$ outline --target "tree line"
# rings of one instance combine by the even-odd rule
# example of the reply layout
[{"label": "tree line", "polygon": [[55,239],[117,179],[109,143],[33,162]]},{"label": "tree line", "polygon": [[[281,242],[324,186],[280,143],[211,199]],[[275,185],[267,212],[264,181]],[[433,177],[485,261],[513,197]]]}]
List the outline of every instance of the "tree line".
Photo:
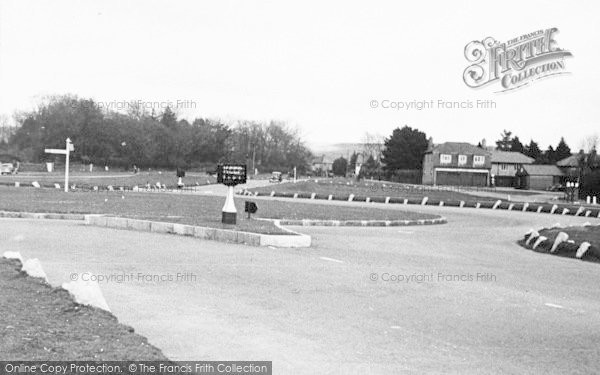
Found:
[{"label": "tree line", "polygon": [[99,165],[117,166],[127,168],[133,167],[213,169],[217,163],[226,162],[246,163],[249,168],[255,167],[262,172],[269,172],[273,170],[288,171],[296,166],[301,173],[309,166],[311,154],[299,136],[298,131],[281,122],[275,121],[266,122],[240,121],[232,126],[216,119],[197,118],[192,121],[180,119],[172,109],[167,107],[160,113],[145,111],[133,103],[125,113],[103,109],[91,99],[83,99],[72,96],[57,96],[48,98],[35,109],[18,115],[18,128],[1,147],[3,152],[12,154],[21,161],[36,162],[53,161],[55,156],[43,153],[45,148],[64,148],[65,140],[69,136],[76,148],[72,155],[74,160]]},{"label": "tree line", "polygon": [[[522,144],[518,136],[514,135],[514,137],[512,131],[504,130],[499,140],[496,141],[496,150],[506,151],[519,152],[534,159],[536,164],[553,164],[572,155],[571,148],[566,143],[563,136],[561,138],[555,149],[550,144],[544,152],[540,149],[539,144],[532,139],[526,146]],[[481,141],[478,146],[482,147]]]}]

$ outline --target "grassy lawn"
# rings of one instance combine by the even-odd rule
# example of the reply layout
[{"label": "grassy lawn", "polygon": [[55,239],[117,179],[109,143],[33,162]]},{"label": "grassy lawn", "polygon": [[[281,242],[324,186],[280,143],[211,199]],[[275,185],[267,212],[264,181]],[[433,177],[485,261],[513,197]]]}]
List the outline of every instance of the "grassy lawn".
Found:
[{"label": "grassy lawn", "polygon": [[460,191],[452,190],[445,190],[437,187],[413,185],[374,181],[363,181],[357,182],[350,179],[317,179],[313,180],[305,181],[294,183],[284,183],[252,189],[250,190],[268,194],[272,191],[284,193],[305,193],[309,194],[314,193],[321,195],[327,195],[331,194],[335,197],[347,198],[350,194],[354,194],[358,199],[368,197],[372,198],[377,197],[383,198],[387,197],[398,198],[422,198],[426,196],[433,200],[444,200],[467,201],[477,199],[481,201],[490,200],[495,200],[494,198],[476,197]]},{"label": "grassy lawn", "polygon": [[[96,172],[92,173],[82,172],[71,172],[69,180],[71,185],[75,184],[78,188],[87,189],[97,186],[105,188],[110,185],[117,189],[120,187],[130,189],[136,186],[144,186],[148,183],[154,185],[158,182],[172,188],[176,187],[177,179],[175,171],[164,171],[140,172],[136,174],[128,172],[112,172]],[[38,172],[26,172],[15,175],[8,175],[0,176],[0,185],[14,185],[15,182],[19,182],[23,185],[30,185],[33,181],[37,181],[41,186],[52,187],[57,183],[63,186],[64,182],[64,172],[54,172],[50,173]],[[216,183],[216,178],[210,175],[203,173],[186,173],[186,177],[182,178],[186,186],[193,186],[211,184]]]},{"label": "grassy lawn", "polygon": [[[575,243],[562,243],[557,249],[555,253],[556,255],[568,257],[574,257],[579,246],[583,242],[589,242],[591,246],[581,259],[594,262],[600,262],[600,226],[594,225],[592,226],[575,226],[563,228],[550,228],[539,231],[540,235],[548,238],[548,240],[538,246],[534,251],[545,252],[549,252],[556,238],[560,232],[566,232],[569,236],[569,240],[573,240]],[[525,239],[518,242],[524,246]]]},{"label": "grassy lawn", "polygon": [[[221,224],[221,212],[225,197],[160,193],[78,192],[65,193],[56,189],[47,189],[0,187],[0,210],[32,212],[107,214],[146,220],[163,221],[227,229],[231,229],[268,234],[288,234],[268,221],[252,219],[248,220],[244,211],[244,201],[249,199],[242,197],[235,198],[238,215],[238,224],[234,226]],[[361,220],[410,220],[434,218],[438,216],[403,211],[373,208],[330,206],[297,202],[287,202],[264,200],[257,200],[258,211],[255,217],[275,219]]]},{"label": "grassy lawn", "polygon": [[3,360],[85,360],[109,361],[124,360],[151,360],[164,361],[168,360],[159,349],[149,344],[145,338],[133,332],[133,328],[119,324],[116,317],[109,312],[75,303],[67,291],[61,288],[53,288],[39,279],[29,277],[20,271],[21,265],[19,261],[0,259],[0,325],[0,351]]}]

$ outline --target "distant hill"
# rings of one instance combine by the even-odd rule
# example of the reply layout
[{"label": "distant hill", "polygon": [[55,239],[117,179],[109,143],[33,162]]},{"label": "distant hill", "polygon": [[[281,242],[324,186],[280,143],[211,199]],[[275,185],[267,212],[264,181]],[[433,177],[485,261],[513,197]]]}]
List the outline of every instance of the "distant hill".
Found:
[{"label": "distant hill", "polygon": [[324,162],[328,163],[332,163],[333,161],[341,156],[347,159],[351,157],[354,152],[360,154],[373,147],[366,147],[366,143],[344,143],[328,144],[322,143],[320,144],[309,144],[308,146],[312,152],[316,157],[324,156]]}]

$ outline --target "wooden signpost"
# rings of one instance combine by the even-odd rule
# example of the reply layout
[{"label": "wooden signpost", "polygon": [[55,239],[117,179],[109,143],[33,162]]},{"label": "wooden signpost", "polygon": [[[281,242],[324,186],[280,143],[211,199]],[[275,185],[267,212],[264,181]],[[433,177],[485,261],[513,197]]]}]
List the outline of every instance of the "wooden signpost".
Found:
[{"label": "wooden signpost", "polygon": [[70,152],[74,151],[74,147],[69,137],[66,140],[66,145],[65,149],[45,149],[45,153],[56,154],[62,154],[66,156],[65,169],[65,176],[64,191],[68,193],[69,187],[69,168]]},{"label": "wooden signpost", "polygon": [[236,224],[237,212],[234,201],[234,186],[246,183],[247,175],[246,165],[242,164],[224,164],[218,166],[217,173],[217,182],[228,186],[227,198],[222,210],[222,223],[227,224]]}]

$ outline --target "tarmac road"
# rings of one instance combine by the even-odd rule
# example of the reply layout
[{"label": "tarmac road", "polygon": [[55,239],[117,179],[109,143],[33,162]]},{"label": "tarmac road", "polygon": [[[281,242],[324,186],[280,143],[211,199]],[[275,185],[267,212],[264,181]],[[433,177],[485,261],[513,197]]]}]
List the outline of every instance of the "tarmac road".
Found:
[{"label": "tarmac road", "polygon": [[[122,275],[122,282],[112,281],[100,284],[109,306],[122,323],[131,325],[173,360],[273,360],[274,374],[357,373],[599,373],[600,365],[600,265],[532,252],[514,244],[527,229],[555,224],[581,223],[598,219],[530,213],[434,207],[405,206],[401,209],[439,212],[449,219],[446,225],[382,228],[328,228],[306,227],[296,229],[313,236],[312,249],[257,248],[174,236],[86,227],[74,222],[0,219],[0,251],[20,251],[24,257],[39,257],[53,285],[68,281],[71,274]],[[170,274],[174,280],[146,282],[145,277]]]}]

